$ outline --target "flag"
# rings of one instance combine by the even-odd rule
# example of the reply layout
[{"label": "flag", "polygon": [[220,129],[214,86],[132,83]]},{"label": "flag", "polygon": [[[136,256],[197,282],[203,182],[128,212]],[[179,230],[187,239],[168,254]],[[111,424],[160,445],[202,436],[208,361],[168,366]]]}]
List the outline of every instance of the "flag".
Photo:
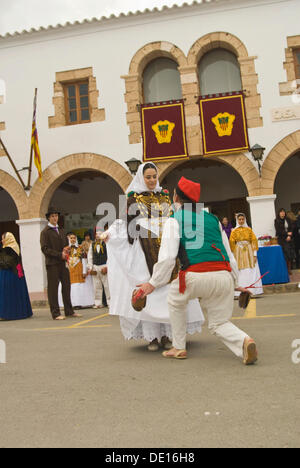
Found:
[{"label": "flag", "polygon": [[183,159],[188,159],[188,154],[186,136],[184,105],[183,100],[173,101],[165,103],[143,104],[141,110],[143,137],[143,158],[144,162],[151,161],[159,162]]},{"label": "flag", "polygon": [[203,142],[203,152],[204,156],[208,156],[218,154],[226,154],[234,152],[249,151],[249,144],[247,122],[244,103],[244,95],[240,92],[226,93],[221,95],[209,96],[202,96],[199,100]]},{"label": "flag", "polygon": [[34,162],[36,167],[38,171],[40,182],[42,179],[42,172],[41,157],[38,140],[38,134],[36,124],[36,119],[37,97],[37,91],[36,89],[34,100],[34,106],[33,119],[32,126],[31,145],[31,149],[34,153]]}]

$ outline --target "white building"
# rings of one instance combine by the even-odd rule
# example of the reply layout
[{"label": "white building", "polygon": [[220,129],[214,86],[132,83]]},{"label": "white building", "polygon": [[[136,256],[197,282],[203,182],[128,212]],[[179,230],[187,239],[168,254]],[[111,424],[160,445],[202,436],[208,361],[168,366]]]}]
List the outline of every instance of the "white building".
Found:
[{"label": "white building", "polygon": [[[138,105],[148,102],[185,98],[187,139],[190,161],[159,163],[162,185],[172,188],[181,174],[201,181],[203,187],[202,200],[219,215],[233,216],[235,211],[246,210],[257,235],[272,234],[276,209],[282,206],[295,210],[300,206],[299,178],[300,168],[300,95],[296,93],[300,78],[300,0],[202,0],[188,6],[141,12],[22,32],[0,37],[0,125],[1,137],[18,170],[28,167],[34,90],[38,89],[37,125],[44,173],[41,183],[33,167],[31,190],[24,190],[7,158],[0,148],[0,224],[0,231],[15,230],[18,223],[24,265],[32,300],[45,298],[44,260],[39,247],[40,232],[45,224],[45,214],[49,205],[54,204],[66,215],[73,215],[73,222],[80,228],[79,214],[94,213],[98,204],[109,200],[117,205],[119,195],[123,193],[131,180],[125,161],[132,158],[142,159],[141,121]],[[265,148],[261,177],[250,152],[204,157],[197,95],[240,90],[244,91],[250,147],[258,143]],[[21,173],[27,183],[27,171]]]}]

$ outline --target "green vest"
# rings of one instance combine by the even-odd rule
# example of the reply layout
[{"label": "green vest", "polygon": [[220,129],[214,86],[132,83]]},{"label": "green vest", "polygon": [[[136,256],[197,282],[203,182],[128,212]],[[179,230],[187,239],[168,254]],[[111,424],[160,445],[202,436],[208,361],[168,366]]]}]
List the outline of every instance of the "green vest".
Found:
[{"label": "green vest", "polygon": [[[180,228],[181,245],[180,250],[180,258],[185,267],[186,259],[190,266],[207,262],[229,262],[229,257],[223,243],[218,218],[202,209],[199,214],[189,210],[182,209],[175,213],[174,218],[178,221]],[[181,257],[185,258],[184,262]]]}]

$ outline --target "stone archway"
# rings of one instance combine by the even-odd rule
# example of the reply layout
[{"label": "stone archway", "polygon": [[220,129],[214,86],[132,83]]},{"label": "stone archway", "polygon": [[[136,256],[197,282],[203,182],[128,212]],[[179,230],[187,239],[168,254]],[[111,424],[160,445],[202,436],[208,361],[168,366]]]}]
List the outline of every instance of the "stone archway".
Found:
[{"label": "stone archway", "polygon": [[137,106],[143,104],[144,100],[143,95],[143,82],[142,78],[143,72],[148,64],[154,59],[163,57],[168,58],[176,62],[179,67],[179,71],[183,68],[187,66],[187,60],[185,54],[175,45],[169,42],[163,41],[159,41],[147,44],[140,48],[133,57],[129,66],[129,74],[121,77],[125,80],[126,93],[125,94],[125,101],[127,104],[127,123],[130,129],[129,141],[131,144],[140,143],[142,136],[142,131],[140,117],[140,113]]},{"label": "stone archway", "polygon": [[20,219],[25,218],[27,213],[28,199],[26,193],[22,187],[16,179],[4,171],[0,169],[0,186],[10,195],[14,202],[16,206],[18,213]]},{"label": "stone archway", "polygon": [[196,41],[189,51],[187,59],[188,61],[188,66],[193,68],[195,73],[197,73],[198,64],[202,57],[208,52],[217,48],[223,48],[233,53],[237,57],[240,67],[242,83],[245,96],[245,104],[248,128],[254,128],[263,126],[263,120],[260,114],[261,102],[261,98],[257,88],[259,82],[259,78],[255,68],[255,59],[258,58],[249,56],[246,46],[239,38],[230,33],[221,31],[207,34]]},{"label": "stone archway", "polygon": [[81,153],[67,156],[59,160],[54,163],[44,171],[42,181],[36,181],[29,197],[29,207],[27,215],[28,218],[44,218],[47,209],[54,193],[64,180],[73,175],[81,171],[89,170],[98,171],[109,176],[125,191],[132,179],[131,176],[125,168],[115,161],[107,157],[100,155],[88,153]]},{"label": "stone archway", "polygon": [[264,162],[262,169],[262,190],[261,188],[262,195],[272,195],[274,192],[275,181],[279,170],[284,163],[288,159],[299,151],[300,147],[300,129],[282,139],[270,152]]},{"label": "stone archway", "polygon": [[[217,156],[209,158],[209,160],[219,161],[229,166],[235,170],[241,177],[246,185],[249,197],[261,195],[261,183],[258,172],[254,166],[248,158],[243,154],[239,154],[237,155],[221,156]],[[181,165],[183,161],[178,162],[164,163],[158,164],[159,170],[160,180],[162,180],[175,168]],[[197,158],[193,158],[194,161]]]}]

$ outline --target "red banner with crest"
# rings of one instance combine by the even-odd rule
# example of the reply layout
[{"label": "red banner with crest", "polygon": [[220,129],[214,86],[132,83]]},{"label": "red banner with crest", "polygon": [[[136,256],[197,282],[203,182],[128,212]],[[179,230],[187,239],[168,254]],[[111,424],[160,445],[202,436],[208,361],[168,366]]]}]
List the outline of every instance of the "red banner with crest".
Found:
[{"label": "red banner with crest", "polygon": [[143,143],[143,158],[144,162],[152,161],[155,162],[169,161],[183,159],[188,159],[188,154],[186,136],[186,131],[184,107],[184,102],[182,100],[160,103],[141,105]]},{"label": "red banner with crest", "polygon": [[249,151],[249,142],[246,115],[245,114],[244,95],[240,92],[211,96],[202,96],[199,101],[202,130],[203,146],[203,154],[207,156],[215,154],[220,154],[244,151]]}]

